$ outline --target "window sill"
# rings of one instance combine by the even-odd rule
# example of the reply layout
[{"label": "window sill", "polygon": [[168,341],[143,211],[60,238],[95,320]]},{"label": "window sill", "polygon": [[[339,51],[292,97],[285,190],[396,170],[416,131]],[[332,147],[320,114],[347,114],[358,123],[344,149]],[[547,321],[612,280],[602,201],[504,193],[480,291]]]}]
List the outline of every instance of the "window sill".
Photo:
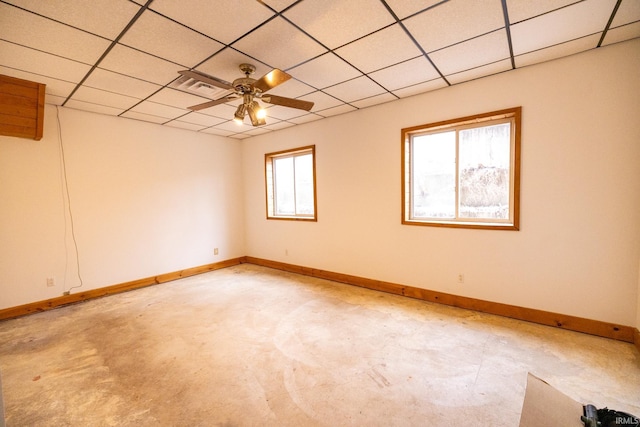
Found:
[{"label": "window sill", "polygon": [[518,231],[520,227],[516,224],[510,223],[497,223],[475,222],[453,221],[439,221],[417,220],[403,220],[401,224],[408,225],[440,227],[457,228],[478,229]]}]

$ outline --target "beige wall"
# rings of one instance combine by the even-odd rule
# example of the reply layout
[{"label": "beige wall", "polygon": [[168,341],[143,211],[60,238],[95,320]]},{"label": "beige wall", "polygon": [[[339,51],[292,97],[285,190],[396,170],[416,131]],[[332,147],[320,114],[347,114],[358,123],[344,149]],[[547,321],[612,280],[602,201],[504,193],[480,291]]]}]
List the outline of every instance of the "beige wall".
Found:
[{"label": "beige wall", "polygon": [[[80,268],[85,290],[102,287],[210,263],[244,255],[242,189],[240,169],[241,151],[238,144],[225,138],[130,120],[60,108],[61,132],[65,156],[71,208],[79,252]],[[41,142],[0,136],[0,309],[59,296],[67,289],[78,284],[75,253],[62,172],[61,152],[55,106],[46,105],[45,134]],[[47,276],[56,278],[56,287],[46,287]],[[220,254],[214,257],[214,247],[219,247]]]},{"label": "beige wall", "polygon": [[[640,245],[640,83],[640,39],[545,63],[355,112],[243,140],[247,255],[483,299],[629,325],[637,324]],[[401,225],[400,128],[517,106],[523,106],[522,141],[521,231],[464,230]],[[263,153],[315,143],[317,152],[318,223],[265,220]],[[457,273],[465,274],[465,284],[457,284]]]}]

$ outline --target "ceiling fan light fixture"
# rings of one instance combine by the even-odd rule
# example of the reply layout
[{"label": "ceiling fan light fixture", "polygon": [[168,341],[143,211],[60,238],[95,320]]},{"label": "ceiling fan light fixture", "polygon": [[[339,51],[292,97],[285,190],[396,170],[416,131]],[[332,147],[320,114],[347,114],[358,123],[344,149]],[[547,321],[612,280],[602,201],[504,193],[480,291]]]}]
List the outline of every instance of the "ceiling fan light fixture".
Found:
[{"label": "ceiling fan light fixture", "polygon": [[244,104],[240,104],[234,114],[234,119],[233,119],[236,124],[240,125],[243,123],[247,110],[247,106]]},{"label": "ceiling fan light fixture", "polygon": [[247,108],[247,110],[253,126],[259,126],[266,124],[265,116],[266,118],[266,113],[260,106],[257,101],[252,101]]}]

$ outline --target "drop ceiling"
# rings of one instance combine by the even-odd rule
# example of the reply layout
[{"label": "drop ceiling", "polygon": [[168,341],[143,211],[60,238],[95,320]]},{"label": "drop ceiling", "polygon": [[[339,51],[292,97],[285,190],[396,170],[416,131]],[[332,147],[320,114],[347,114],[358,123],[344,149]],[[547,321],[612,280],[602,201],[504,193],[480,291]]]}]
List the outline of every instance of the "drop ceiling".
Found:
[{"label": "drop ceiling", "polygon": [[[0,73],[46,84],[46,103],[240,139],[352,111],[627,40],[640,37],[640,0],[347,0],[47,0],[0,0]],[[265,126],[238,125],[232,121],[238,100],[195,112],[186,107],[212,99],[172,88],[180,70],[196,70],[229,82],[243,75],[237,67],[242,62],[256,65],[255,79],[278,67],[294,77],[268,93],[315,102],[311,112],[266,104],[268,118]]]}]

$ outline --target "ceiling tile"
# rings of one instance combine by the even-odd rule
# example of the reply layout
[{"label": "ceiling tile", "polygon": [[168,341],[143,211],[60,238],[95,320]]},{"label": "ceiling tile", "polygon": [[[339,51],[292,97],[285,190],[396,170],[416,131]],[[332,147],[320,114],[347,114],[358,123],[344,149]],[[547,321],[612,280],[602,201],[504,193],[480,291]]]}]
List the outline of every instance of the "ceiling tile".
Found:
[{"label": "ceiling tile", "polygon": [[364,108],[392,101],[399,99],[392,94],[387,92],[387,93],[382,94],[363,99],[350,103],[358,108]]},{"label": "ceiling tile", "polygon": [[270,94],[274,94],[280,96],[295,98],[311,93],[316,90],[310,86],[299,81],[293,78],[291,78],[284,83],[269,91]]},{"label": "ceiling tile", "polygon": [[233,134],[233,132],[232,132],[214,127],[210,127],[202,130],[201,133],[205,133],[210,134],[222,136],[229,136]]},{"label": "ceiling tile", "polygon": [[430,52],[495,30],[505,26],[503,11],[500,0],[476,0],[472,1],[450,1],[437,6],[411,18],[403,21],[405,25],[426,52]]},{"label": "ceiling tile", "polygon": [[321,111],[316,114],[318,114],[324,117],[328,117],[342,114],[358,110],[356,108],[346,104],[343,104],[343,105],[324,110]]},{"label": "ceiling tile", "polygon": [[65,108],[70,108],[79,110],[86,111],[107,115],[116,116],[124,111],[121,109],[82,101],[74,100],[70,100],[65,104]]},{"label": "ceiling tile", "polygon": [[475,68],[460,72],[447,76],[447,80],[452,84],[456,84],[503,72],[511,69],[511,59],[507,59],[482,66],[475,67]]},{"label": "ceiling tile", "polygon": [[228,104],[222,104],[207,108],[199,111],[200,114],[204,114],[229,120],[233,119],[235,111],[236,111],[236,107]]},{"label": "ceiling tile", "polygon": [[510,57],[507,35],[505,30],[499,30],[483,36],[436,51],[429,55],[435,65],[444,75],[448,75],[505,59]]},{"label": "ceiling tile", "polygon": [[242,72],[238,66],[243,63],[249,63],[255,66],[256,70],[252,77],[257,79],[272,70],[271,67],[243,54],[232,48],[226,48],[197,67],[196,70],[225,81],[231,83],[236,79],[244,76]]},{"label": "ceiling tile", "polygon": [[576,0],[538,0],[534,1],[528,0],[506,0],[509,18],[509,22],[513,24],[563,7],[576,2]]},{"label": "ceiling tile", "polygon": [[108,40],[70,27],[19,9],[0,2],[0,39],[54,54],[60,56],[89,64],[93,64],[104,52],[110,44]]},{"label": "ceiling tile", "polygon": [[337,106],[342,104],[341,101],[321,91],[319,91],[300,97],[300,99],[308,101],[314,102],[314,105],[311,111],[313,112]]},{"label": "ceiling tile", "polygon": [[230,135],[230,138],[232,138],[240,140],[246,139],[251,137],[253,135],[251,135],[247,133],[236,133],[238,134],[234,134]]},{"label": "ceiling tile", "polygon": [[80,82],[89,71],[91,66],[79,62],[63,58],[40,51],[0,40],[0,55],[3,65],[27,72],[38,74],[57,79],[76,83]]},{"label": "ceiling tile", "polygon": [[263,103],[262,105],[265,107],[267,115],[267,122],[269,122],[269,118],[273,118],[281,120],[285,120],[307,114],[309,113],[307,111],[293,108],[289,108],[281,106],[269,106],[269,104]]},{"label": "ceiling tile", "polygon": [[422,56],[373,73],[368,75],[375,80],[388,90],[394,90],[405,87],[432,80],[440,76],[430,63],[425,57]]},{"label": "ceiling tile", "polygon": [[122,117],[129,118],[138,120],[160,124],[167,122],[167,118],[141,113],[133,111],[127,111],[120,116]]},{"label": "ceiling tile", "polygon": [[248,116],[243,123],[239,124],[232,120],[223,123],[217,126],[218,129],[226,130],[230,132],[237,133],[245,132],[250,130],[254,127],[248,122]]},{"label": "ceiling tile", "polygon": [[143,101],[132,108],[130,111],[141,113],[172,119],[180,117],[188,113],[190,111],[148,101]]},{"label": "ceiling tile", "polygon": [[366,76],[362,76],[355,79],[344,82],[323,90],[325,92],[345,102],[350,102],[377,95],[385,92],[386,90]]},{"label": "ceiling tile", "polygon": [[255,127],[251,130],[244,133],[248,135],[254,136],[262,134],[271,132],[271,129],[265,127],[265,126],[261,126],[259,127]]},{"label": "ceiling tile", "polygon": [[289,127],[293,126],[296,124],[289,122],[285,121],[281,121],[273,124],[268,124],[263,127],[270,130],[278,130]]},{"label": "ceiling tile", "polygon": [[399,23],[391,26],[356,41],[336,50],[335,53],[360,70],[366,73],[386,67],[421,55],[421,52],[415,44],[400,26]]},{"label": "ceiling tile", "polygon": [[187,109],[187,107],[206,102],[208,101],[208,99],[166,87],[149,97],[148,100],[154,102],[162,104],[175,106],[180,108]]},{"label": "ceiling tile", "polygon": [[322,56],[288,71],[292,76],[316,88],[321,89],[360,76],[360,72],[332,53],[329,53]]},{"label": "ceiling tile", "polygon": [[163,85],[167,84],[178,77],[178,71],[184,69],[184,67],[128,47],[118,43],[108,54],[99,65],[101,68],[127,75],[143,80]]},{"label": "ceiling tile", "polygon": [[56,105],[60,106],[66,99],[66,97],[63,97],[47,94],[45,96],[45,103],[47,104]]},{"label": "ceiling tile", "polygon": [[612,22],[611,27],[612,28],[638,21],[640,21],[640,1],[636,0],[622,0],[620,5]]},{"label": "ceiling tile", "polygon": [[264,21],[273,16],[273,12],[258,2],[243,2],[240,6],[237,0],[216,0],[214,4],[209,0],[191,0],[186,8],[184,2],[172,0],[154,0],[150,7],[154,10],[191,28],[215,39],[225,44],[229,44],[254,28]]},{"label": "ceiling tile", "polygon": [[224,119],[215,117],[195,112],[192,112],[182,117],[181,116],[180,121],[189,123],[196,124],[208,127],[209,126],[214,126],[228,120]]},{"label": "ceiling tile", "polygon": [[321,54],[327,50],[279,16],[234,44],[234,48],[261,61],[270,66],[285,70]]},{"label": "ceiling tile", "polygon": [[394,94],[401,98],[405,98],[411,96],[439,89],[446,87],[448,87],[447,83],[441,78],[437,78],[430,81],[398,89],[393,91]]},{"label": "ceiling tile", "polygon": [[423,11],[428,8],[432,7],[443,1],[441,0],[387,0],[387,3],[391,8],[398,18],[403,19],[409,16],[418,12]]},{"label": "ceiling tile", "polygon": [[26,9],[75,27],[112,40],[116,38],[140,9],[139,5],[134,4],[127,0],[49,0],[45,1],[39,0],[9,0],[8,3],[14,4]]},{"label": "ceiling tile", "polygon": [[290,122],[297,124],[301,124],[310,122],[322,119],[325,117],[315,114],[309,114],[302,116],[288,120]]},{"label": "ceiling tile", "polygon": [[394,22],[392,15],[388,12],[381,2],[366,0],[326,0],[322,1],[302,1],[284,13],[284,16],[306,31],[306,32],[329,48],[333,49],[371,33]]},{"label": "ceiling tile", "polygon": [[615,4],[616,0],[587,0],[511,26],[511,32],[514,54],[518,55],[554,45],[603,31]]},{"label": "ceiling tile", "polygon": [[264,0],[263,2],[269,6],[270,7],[279,12],[283,11],[285,9],[298,1],[299,0]]},{"label": "ceiling tile", "polygon": [[596,35],[589,36],[573,40],[546,48],[537,50],[532,52],[516,56],[515,57],[515,63],[518,68],[559,58],[594,48],[599,41],[600,35],[596,33]]},{"label": "ceiling tile", "polygon": [[640,21],[630,24],[611,29],[608,31],[603,42],[603,45],[607,45],[631,39],[640,37]]},{"label": "ceiling tile", "polygon": [[86,86],[82,86],[73,94],[73,100],[87,102],[94,104],[117,108],[121,112],[133,106],[140,101],[140,99],[120,94],[92,88]]},{"label": "ceiling tile", "polygon": [[95,69],[84,83],[84,85],[95,88],[143,99],[160,89],[161,86],[109,71],[100,69]]},{"label": "ceiling tile", "polygon": [[172,127],[189,130],[196,131],[197,131],[201,130],[205,128],[205,126],[185,122],[176,120],[173,120],[164,124],[167,126]]},{"label": "ceiling tile", "polygon": [[63,97],[62,102],[72,92],[76,85],[75,83],[68,82],[61,80],[35,74],[1,66],[0,67],[0,74],[44,84],[46,85],[45,92],[47,96]]},{"label": "ceiling tile", "polygon": [[199,63],[222,48],[223,45],[207,37],[161,16],[154,12],[146,10],[136,22],[121,39],[121,43],[182,65],[186,67],[192,67]]}]

